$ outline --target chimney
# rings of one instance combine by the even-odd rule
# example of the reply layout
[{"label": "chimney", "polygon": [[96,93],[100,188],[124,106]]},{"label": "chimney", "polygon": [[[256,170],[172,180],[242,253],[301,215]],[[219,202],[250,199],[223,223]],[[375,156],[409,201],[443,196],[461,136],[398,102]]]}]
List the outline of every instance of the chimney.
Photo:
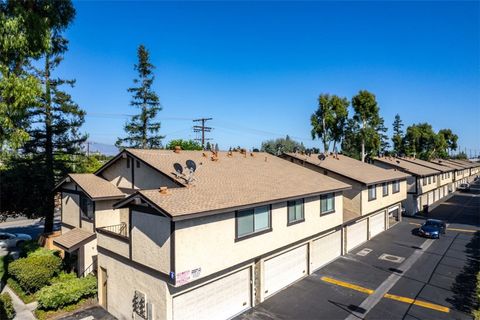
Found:
[{"label": "chimney", "polygon": [[159,188],[161,189],[159,190],[160,194],[167,194],[168,192],[168,188],[165,186]]},{"label": "chimney", "polygon": [[174,151],[176,153],[180,153],[181,149],[181,147],[179,146],[175,146]]}]

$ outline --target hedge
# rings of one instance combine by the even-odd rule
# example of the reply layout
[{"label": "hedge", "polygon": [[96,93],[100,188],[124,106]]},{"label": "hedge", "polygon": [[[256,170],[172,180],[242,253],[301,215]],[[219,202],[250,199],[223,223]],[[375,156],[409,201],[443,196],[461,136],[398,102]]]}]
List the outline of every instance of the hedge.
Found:
[{"label": "hedge", "polygon": [[8,267],[8,272],[18,283],[23,290],[27,293],[33,293],[50,283],[50,280],[60,272],[62,264],[61,258],[53,254],[46,254],[43,251],[38,254],[31,254],[25,258],[21,258],[10,263]]},{"label": "hedge", "polygon": [[72,278],[57,282],[38,291],[36,295],[38,303],[38,308],[46,310],[55,310],[76,303],[82,299],[96,295],[97,291],[97,281],[96,277],[90,275],[83,278]]},{"label": "hedge", "polygon": [[0,319],[12,320],[15,316],[16,314],[10,294],[6,293],[0,294]]}]

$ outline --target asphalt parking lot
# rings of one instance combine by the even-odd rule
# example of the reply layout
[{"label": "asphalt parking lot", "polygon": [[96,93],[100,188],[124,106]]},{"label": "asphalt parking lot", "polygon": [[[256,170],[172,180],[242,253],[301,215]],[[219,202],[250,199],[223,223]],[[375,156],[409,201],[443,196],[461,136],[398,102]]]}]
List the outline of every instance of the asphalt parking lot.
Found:
[{"label": "asphalt parking lot", "polygon": [[[402,222],[309,276],[294,284],[252,309],[236,318],[241,319],[471,319],[471,310],[478,307],[474,298],[476,275],[480,267],[480,184],[475,184],[469,193],[455,193],[449,198],[432,209],[428,217],[445,220],[448,225],[447,233],[438,240],[425,239],[417,236],[414,232],[425,217],[404,218]],[[378,259],[385,254],[395,256],[385,260]],[[356,253],[366,252],[370,249],[369,253],[363,256]]]}]

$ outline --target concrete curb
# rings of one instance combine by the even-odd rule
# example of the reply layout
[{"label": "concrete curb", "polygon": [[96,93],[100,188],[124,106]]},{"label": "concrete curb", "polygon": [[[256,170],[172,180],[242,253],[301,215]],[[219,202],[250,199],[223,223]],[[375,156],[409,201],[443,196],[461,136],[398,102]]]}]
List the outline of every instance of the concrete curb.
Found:
[{"label": "concrete curb", "polygon": [[9,293],[12,298],[12,300],[16,313],[14,320],[36,320],[37,318],[33,315],[32,311],[35,310],[36,306],[37,306],[37,302],[33,302],[27,305],[23,303],[23,302],[8,286],[6,284],[2,292],[5,292]]}]

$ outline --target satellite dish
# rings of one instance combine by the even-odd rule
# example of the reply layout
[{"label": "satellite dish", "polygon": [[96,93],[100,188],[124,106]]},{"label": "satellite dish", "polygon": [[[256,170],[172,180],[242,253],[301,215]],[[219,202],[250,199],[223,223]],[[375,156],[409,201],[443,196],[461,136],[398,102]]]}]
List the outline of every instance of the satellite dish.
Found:
[{"label": "satellite dish", "polygon": [[195,172],[196,168],[197,167],[195,162],[192,160],[187,160],[186,163],[187,168],[194,172]]},{"label": "satellite dish", "polygon": [[322,153],[318,155],[318,159],[322,161],[325,160],[326,156]]},{"label": "satellite dish", "polygon": [[183,172],[183,168],[181,164],[179,163],[174,163],[174,165],[173,165],[175,170],[178,174],[182,174]]}]

